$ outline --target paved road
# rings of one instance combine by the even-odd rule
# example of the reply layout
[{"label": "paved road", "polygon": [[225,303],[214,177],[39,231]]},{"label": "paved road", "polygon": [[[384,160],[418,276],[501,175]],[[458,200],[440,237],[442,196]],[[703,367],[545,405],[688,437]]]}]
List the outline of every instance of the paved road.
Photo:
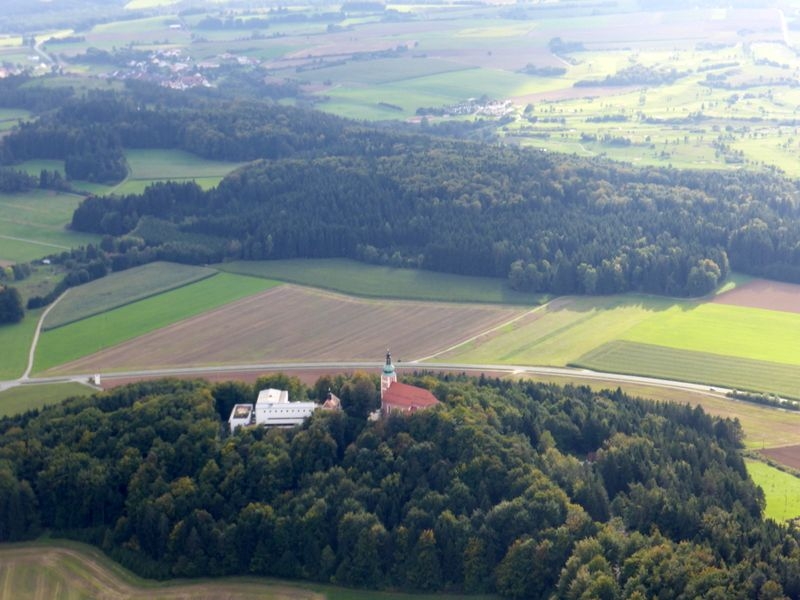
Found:
[{"label": "paved road", "polygon": [[[542,367],[519,365],[495,365],[491,364],[469,365],[454,363],[413,362],[396,362],[396,367],[400,370],[435,370],[462,371],[476,375],[483,373],[505,373],[517,375],[532,375],[561,377],[591,381],[602,381],[610,385],[627,383],[694,392],[714,397],[723,397],[731,390],[720,387],[640,376],[615,374],[582,369],[555,367]],[[359,369],[378,369],[378,362],[371,362],[322,362],[245,364],[220,367],[195,367],[129,371],[102,375],[105,381],[150,377],[195,375],[199,377],[204,375],[232,373],[279,371],[297,371],[320,370],[343,371]],[[78,375],[32,378],[21,380],[0,382],[0,390],[19,385],[65,382],[77,382],[87,384],[91,375],[86,373]]]}]

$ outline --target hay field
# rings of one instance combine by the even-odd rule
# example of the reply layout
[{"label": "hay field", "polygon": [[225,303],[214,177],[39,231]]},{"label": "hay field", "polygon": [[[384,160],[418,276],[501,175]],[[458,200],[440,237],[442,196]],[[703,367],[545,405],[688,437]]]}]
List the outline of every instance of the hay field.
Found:
[{"label": "hay field", "polygon": [[113,274],[74,288],[48,314],[43,324],[43,331],[52,329],[132,303],[215,275],[217,271],[213,269],[173,263],[155,262]]},{"label": "hay field", "polygon": [[609,372],[649,376],[746,390],[776,393],[785,397],[800,398],[800,370],[797,366],[725,355],[670,348],[663,346],[616,340],[607,343],[587,353],[573,362],[574,366]]},{"label": "hay field", "polygon": [[[488,306],[358,299],[322,291],[286,285],[278,287],[204,313],[92,355],[67,363],[51,369],[51,373],[119,371],[144,368],[248,364],[274,362],[350,361],[377,360],[389,347],[398,362],[406,362],[435,352],[523,314],[526,309]],[[68,330],[69,326],[47,334]]]},{"label": "hay field", "polygon": [[[353,590],[318,584],[289,582],[269,578],[239,577],[193,580],[178,580],[159,582],[139,578],[114,562],[91,546],[63,540],[48,541],[0,545],[0,588],[3,592],[3,598],[18,600],[49,600],[53,598],[68,600],[92,600],[100,598],[112,598],[116,600],[330,600],[435,600],[442,595],[395,593]],[[488,600],[494,597],[447,595],[453,600]]]},{"label": "hay field", "polygon": [[[268,280],[220,273],[214,276],[192,284],[166,292],[42,333],[37,348],[34,371],[38,372],[87,355],[170,325],[177,322],[263,291],[279,284]],[[155,360],[148,365],[156,367],[160,364]]]},{"label": "hay field", "polygon": [[80,196],[43,190],[35,190],[27,193],[0,194],[0,259],[15,262],[26,262],[50,254],[63,251],[75,246],[98,242],[101,236],[70,231],[65,228],[71,221],[73,211],[82,199]]}]

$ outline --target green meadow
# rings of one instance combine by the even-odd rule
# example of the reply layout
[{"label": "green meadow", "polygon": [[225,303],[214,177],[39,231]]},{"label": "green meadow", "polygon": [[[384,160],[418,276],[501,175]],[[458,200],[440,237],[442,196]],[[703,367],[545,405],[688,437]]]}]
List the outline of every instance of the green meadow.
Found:
[{"label": "green meadow", "polygon": [[82,199],[80,196],[43,190],[35,190],[27,193],[11,194],[0,194],[0,259],[15,262],[25,262],[74,247],[99,241],[100,236],[70,231],[65,228],[71,220],[73,211]]},{"label": "green meadow", "polygon": [[41,408],[45,406],[58,403],[68,398],[78,396],[87,396],[97,392],[91,387],[78,383],[72,382],[68,383],[38,384],[26,384],[17,386],[4,391],[0,392],[0,417],[19,414],[29,410]]},{"label": "green meadow", "polygon": [[2,348],[2,360],[0,360],[0,380],[5,380],[18,378],[24,373],[28,360],[28,355],[38,321],[43,309],[38,309],[33,311],[26,311],[25,317],[20,323],[12,324],[7,324],[0,326],[0,348]]},{"label": "green meadow", "polygon": [[[435,600],[442,598],[441,594],[414,594],[351,589],[304,582],[294,582],[262,577],[230,577],[157,581],[140,578],[118,564],[94,547],[75,541],[42,539],[34,542],[0,544],[0,586],[4,598],[56,598],[68,600],[91,600],[97,598],[117,598],[131,600],[145,600],[189,598],[196,600],[215,600],[221,598],[232,600]],[[446,594],[450,600],[493,600],[497,596]]]},{"label": "green meadow", "polygon": [[746,464],[749,475],[757,485],[761,487],[764,492],[766,501],[765,516],[780,522],[800,517],[800,478],[757,460],[747,459]]},{"label": "green meadow", "polygon": [[737,389],[775,393],[785,397],[800,398],[800,370],[797,366],[776,362],[768,362],[722,354],[715,354],[677,349],[657,345],[615,340],[602,345],[571,362],[575,366],[601,371],[654,377],[699,383]]},{"label": "green meadow", "polygon": [[135,302],[43,333],[38,344],[34,371],[40,372],[144,334],[270,288],[280,284],[270,280],[224,273],[220,273],[195,283]]},{"label": "green meadow", "polygon": [[158,181],[170,180],[177,181],[194,181],[205,189],[215,187],[223,177],[243,164],[221,161],[206,160],[196,155],[180,150],[146,149],[128,149],[125,153],[129,168],[129,176],[123,181],[108,191],[118,194],[138,194],[143,192],[146,187]]},{"label": "green meadow", "polygon": [[155,262],[109,275],[103,278],[72,288],[69,292],[48,314],[43,324],[43,330],[49,330],[135,302],[213,276],[218,272],[213,269],[173,263]]},{"label": "green meadow", "polygon": [[237,261],[214,265],[223,271],[316,287],[359,296],[383,298],[457,302],[497,303],[527,305],[539,304],[541,297],[512,290],[503,280],[492,278],[472,277],[411,269],[402,269],[361,263],[345,259],[297,259],[299,260]]}]

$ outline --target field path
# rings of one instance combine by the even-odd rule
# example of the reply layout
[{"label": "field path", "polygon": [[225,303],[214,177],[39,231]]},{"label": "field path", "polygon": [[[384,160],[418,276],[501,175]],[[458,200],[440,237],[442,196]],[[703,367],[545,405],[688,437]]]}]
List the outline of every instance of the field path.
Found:
[{"label": "field path", "polygon": [[0,235],[0,238],[13,241],[17,241],[27,243],[48,247],[55,248],[62,250],[69,250],[70,248],[66,246],[24,238],[14,237],[15,236]]},{"label": "field path", "polygon": [[38,322],[31,345],[29,352],[28,363],[25,371],[20,378],[20,381],[28,380],[30,373],[33,368],[35,353],[44,320],[52,309],[66,296],[69,291],[68,287],[56,300],[50,304],[42,314]]}]

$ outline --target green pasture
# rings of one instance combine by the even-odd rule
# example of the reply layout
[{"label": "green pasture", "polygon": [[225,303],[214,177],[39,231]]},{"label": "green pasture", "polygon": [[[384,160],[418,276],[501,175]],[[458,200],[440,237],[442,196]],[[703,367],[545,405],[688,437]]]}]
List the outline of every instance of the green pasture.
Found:
[{"label": "green pasture", "polygon": [[458,362],[481,364],[510,364],[564,366],[586,353],[611,340],[621,336],[633,326],[666,310],[676,302],[670,299],[639,296],[610,296],[606,297],[588,297],[565,300],[557,299],[530,317],[522,319],[491,335],[465,344],[443,355],[436,357],[436,361]]},{"label": "green pasture", "polygon": [[157,181],[171,180],[176,181],[194,181],[204,189],[208,189],[217,185],[223,177],[243,164],[230,162],[207,160],[193,154],[179,150],[147,149],[128,149],[125,153],[129,168],[129,175],[124,181],[108,191],[118,194],[138,194],[143,192],[145,188]]},{"label": "green pasture", "polygon": [[599,346],[572,362],[573,366],[608,372],[647,376],[705,384],[745,390],[775,393],[785,397],[800,398],[800,368],[783,363],[762,361],[728,355],[684,350],[649,344],[615,340]]},{"label": "green pasture", "polygon": [[83,198],[73,194],[58,193],[46,190],[34,190],[30,192],[15,194],[0,194],[0,259],[17,262],[28,261],[73,247],[97,242],[100,236],[70,231],[65,228],[71,220],[73,211]]},{"label": "green pasture", "polygon": [[402,269],[361,263],[345,259],[297,259],[293,260],[254,261],[236,261],[213,265],[223,271],[316,287],[358,296],[400,299],[461,302],[496,303],[526,305],[535,305],[541,300],[540,296],[518,292],[508,287],[504,280],[492,278],[472,277],[412,269]]},{"label": "green pasture", "polygon": [[40,372],[115,345],[182,320],[265,290],[280,284],[270,280],[224,273],[220,273],[195,283],[135,302],[43,333],[38,344],[35,363],[35,371]]},{"label": "green pasture", "polygon": [[39,384],[24,384],[0,392],[0,417],[19,414],[29,410],[41,408],[45,406],[58,403],[68,398],[79,396],[88,396],[97,391],[93,388],[79,383],[71,382],[67,383]]},{"label": "green pasture", "polygon": [[766,505],[764,512],[765,516],[779,522],[791,520],[800,516],[800,478],[769,465],[759,460],[747,459],[746,464],[748,473],[755,483],[763,489],[765,495]]},{"label": "green pasture", "polygon": [[28,355],[38,321],[43,309],[38,309],[33,311],[27,311],[22,321],[15,324],[0,325],[0,348],[2,348],[2,360],[0,360],[0,380],[5,380],[18,378],[24,373],[28,360]]},{"label": "green pasture", "polygon": [[[210,600],[218,598],[233,600],[312,600],[440,600],[442,594],[414,594],[350,589],[306,582],[288,581],[263,577],[228,577],[159,581],[143,579],[116,563],[96,548],[79,542],[43,538],[33,542],[0,544],[0,587],[7,598],[56,598],[68,600],[89,600],[100,597],[126,598],[130,600],[156,600],[160,598],[192,598],[196,600]],[[450,600],[493,600],[498,596],[446,594]]]},{"label": "green pasture", "polygon": [[800,314],[710,303],[695,305],[689,304],[677,305],[653,318],[641,322],[627,332],[621,339],[644,344],[653,344],[670,348],[800,366]]},{"label": "green pasture", "polygon": [[173,263],[155,262],[113,274],[71,289],[67,295],[49,312],[43,324],[43,330],[49,330],[135,302],[212,276],[218,272],[213,269]]}]

